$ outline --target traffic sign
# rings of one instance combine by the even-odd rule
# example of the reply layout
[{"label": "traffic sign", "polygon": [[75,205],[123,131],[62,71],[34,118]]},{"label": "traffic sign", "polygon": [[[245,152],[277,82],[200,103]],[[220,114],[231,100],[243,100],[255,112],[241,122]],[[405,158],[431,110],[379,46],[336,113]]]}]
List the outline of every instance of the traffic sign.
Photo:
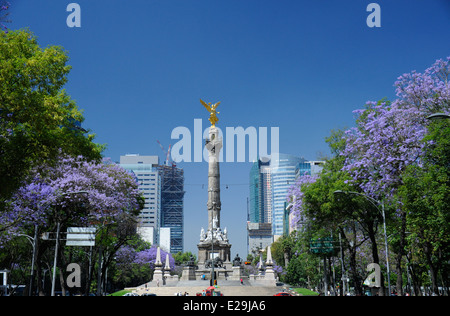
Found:
[{"label": "traffic sign", "polygon": [[66,246],[95,246],[95,236],[96,228],[94,227],[68,227],[67,232],[66,242]]},{"label": "traffic sign", "polygon": [[310,242],[310,251],[315,254],[324,254],[329,255],[334,253],[337,249],[334,245],[334,241],[332,237],[323,237],[325,238],[311,239]]}]

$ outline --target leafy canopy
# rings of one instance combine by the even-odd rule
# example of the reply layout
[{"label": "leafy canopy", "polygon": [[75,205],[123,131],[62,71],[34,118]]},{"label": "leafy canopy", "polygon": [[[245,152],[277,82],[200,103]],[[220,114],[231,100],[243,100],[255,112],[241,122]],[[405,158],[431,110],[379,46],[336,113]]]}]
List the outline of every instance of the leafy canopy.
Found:
[{"label": "leafy canopy", "polygon": [[80,127],[84,119],[82,114],[73,101],[63,88],[67,80],[67,76],[71,68],[67,63],[68,55],[61,47],[53,46],[42,48],[38,45],[36,37],[28,30],[9,31],[8,33],[0,31],[0,175],[0,201],[9,197],[20,184],[29,171],[34,166],[55,160],[61,151],[67,154],[75,156],[81,155],[91,160],[100,160],[103,147],[92,142],[94,135],[85,135],[86,131]]}]

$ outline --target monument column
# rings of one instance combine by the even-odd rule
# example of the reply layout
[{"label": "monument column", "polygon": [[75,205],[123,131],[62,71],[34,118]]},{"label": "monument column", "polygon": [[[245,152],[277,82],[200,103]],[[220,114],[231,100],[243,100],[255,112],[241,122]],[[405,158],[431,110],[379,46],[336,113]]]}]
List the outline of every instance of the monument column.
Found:
[{"label": "monument column", "polygon": [[221,209],[220,192],[220,179],[219,158],[219,154],[222,147],[222,138],[220,138],[218,134],[218,130],[215,126],[211,126],[209,132],[209,138],[206,142],[206,147],[208,150],[209,155],[208,168],[208,199],[207,203],[208,217],[208,231],[211,231],[220,227],[220,213]]},{"label": "monument column", "polygon": [[210,113],[210,118],[211,126],[209,130],[209,135],[205,145],[208,151],[208,198],[207,202],[208,222],[208,229],[206,233],[202,227],[200,238],[200,243],[198,244],[199,254],[198,258],[200,263],[204,263],[208,260],[218,257],[224,262],[230,259],[230,250],[231,246],[228,242],[228,237],[226,231],[221,230],[220,211],[221,213],[220,186],[220,180],[219,155],[223,145],[222,139],[219,135],[219,131],[215,125],[218,121],[216,109],[220,102],[212,105],[209,103],[207,104],[201,100],[200,101]]}]

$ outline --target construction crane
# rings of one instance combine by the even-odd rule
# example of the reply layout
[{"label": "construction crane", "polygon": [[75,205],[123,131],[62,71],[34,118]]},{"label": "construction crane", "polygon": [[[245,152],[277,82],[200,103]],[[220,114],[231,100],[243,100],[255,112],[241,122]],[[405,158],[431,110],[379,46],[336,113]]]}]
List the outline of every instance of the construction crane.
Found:
[{"label": "construction crane", "polygon": [[[158,139],[157,141],[163,151],[166,155],[166,159],[164,164],[167,166],[169,166],[170,155],[171,145],[169,145],[169,147],[167,151],[165,149],[162,145]],[[173,162],[172,161],[172,166],[176,166],[177,165]]]}]

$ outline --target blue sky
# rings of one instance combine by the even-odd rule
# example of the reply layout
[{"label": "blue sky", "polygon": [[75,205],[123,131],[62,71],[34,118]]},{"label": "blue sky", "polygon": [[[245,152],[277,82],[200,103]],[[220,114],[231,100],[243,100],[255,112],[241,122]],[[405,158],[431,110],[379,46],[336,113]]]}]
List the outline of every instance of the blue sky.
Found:
[{"label": "blue sky", "polygon": [[[221,101],[218,127],[280,127],[280,152],[316,159],[319,153],[330,154],[324,139],[334,129],[353,126],[353,110],[362,107],[367,100],[395,99],[394,83],[401,74],[415,70],[421,72],[436,60],[450,55],[450,0],[323,0],[319,1],[287,0],[133,0],[126,1],[105,0],[9,0],[11,4],[9,28],[16,29],[27,27],[37,35],[40,46],[61,45],[68,51],[72,68],[66,89],[84,113],[86,119],[82,126],[97,134],[96,142],[108,144],[105,155],[118,162],[120,155],[128,153],[165,157],[156,140],[166,147],[179,141],[171,139],[172,129],[183,125],[193,132],[194,118],[202,118],[204,129],[208,126],[208,114],[199,102],[200,98],[208,102]],[[232,254],[246,255],[246,222],[249,163],[224,162],[221,166],[222,194],[222,228],[227,227],[232,245]],[[196,253],[201,226],[206,227],[207,162],[179,163],[185,171],[185,250]],[[379,3],[381,10],[381,28],[368,28],[366,6],[372,2]],[[66,7],[73,1],[81,6],[81,28],[68,28]]]}]

